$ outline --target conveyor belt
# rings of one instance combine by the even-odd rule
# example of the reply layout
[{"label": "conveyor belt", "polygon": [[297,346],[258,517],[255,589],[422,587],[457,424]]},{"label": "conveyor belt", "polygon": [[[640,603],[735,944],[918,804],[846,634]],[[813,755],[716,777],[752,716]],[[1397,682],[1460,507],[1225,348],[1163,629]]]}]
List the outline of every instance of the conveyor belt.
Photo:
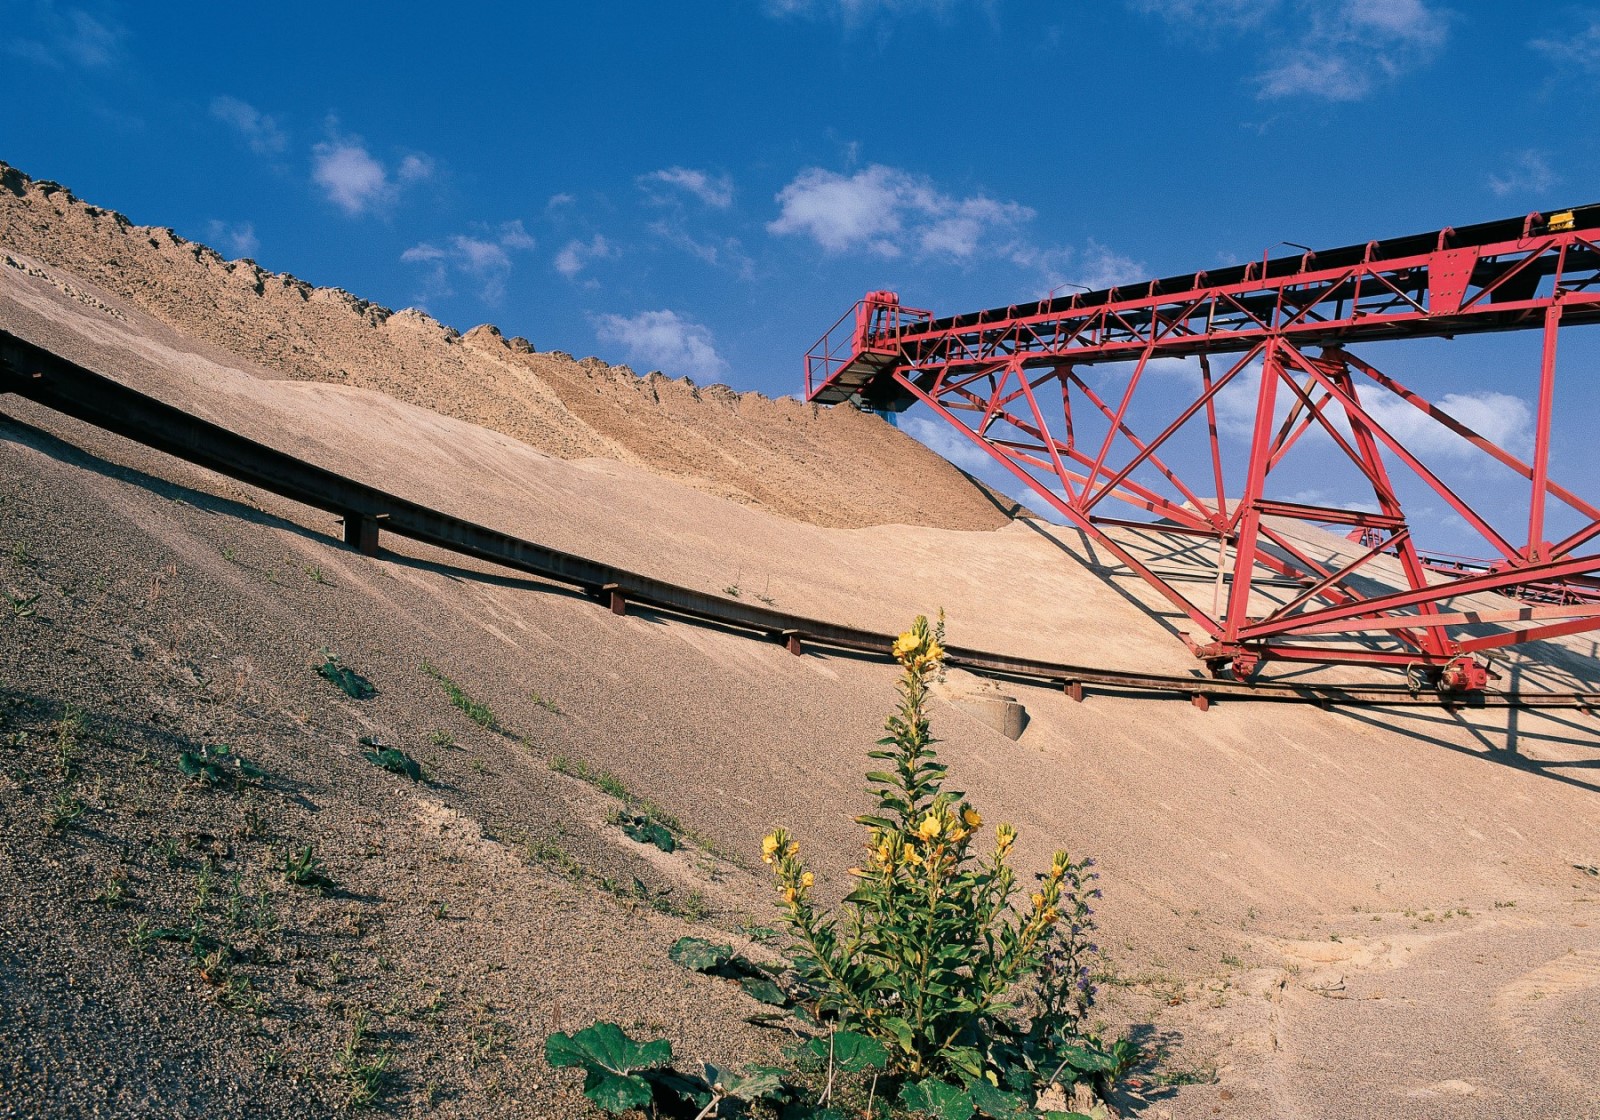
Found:
[{"label": "conveyor belt", "polygon": [[[0,330],[0,388],[107,431],[261,489],[344,518],[346,542],[374,555],[383,531],[580,589],[619,614],[638,607],[722,627],[786,645],[792,653],[838,651],[888,662],[894,637],[722,598],[547,547],[410,501],[302,460],[197,417]],[[1336,705],[1600,708],[1600,693],[1439,694],[1386,682],[1351,685],[1224,681],[1189,676],[1149,674],[1023,658],[952,646],[948,663],[983,674],[1060,689],[1080,700],[1088,689],[1192,701],[1202,708],[1218,698]]]}]

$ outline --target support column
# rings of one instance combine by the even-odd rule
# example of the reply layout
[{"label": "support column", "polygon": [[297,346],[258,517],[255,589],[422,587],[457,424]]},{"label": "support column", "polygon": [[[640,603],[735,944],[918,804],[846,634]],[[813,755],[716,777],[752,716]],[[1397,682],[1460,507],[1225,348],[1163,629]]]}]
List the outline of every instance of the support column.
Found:
[{"label": "support column", "polygon": [[356,513],[349,513],[343,519],[343,541],[366,556],[377,556],[379,549],[379,526],[376,518]]}]

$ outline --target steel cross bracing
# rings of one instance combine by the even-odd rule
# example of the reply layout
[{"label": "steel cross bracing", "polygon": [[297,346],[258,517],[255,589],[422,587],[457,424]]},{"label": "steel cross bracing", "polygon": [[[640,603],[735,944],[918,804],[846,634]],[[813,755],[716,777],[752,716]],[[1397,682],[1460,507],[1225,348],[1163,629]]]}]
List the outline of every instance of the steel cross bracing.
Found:
[{"label": "steel cross bracing", "polygon": [[[1444,689],[1481,689],[1489,675],[1474,655],[1506,645],[1600,628],[1600,508],[1550,477],[1549,463],[1559,329],[1600,320],[1600,204],[1290,257],[948,318],[901,306],[893,292],[870,292],[807,355],[807,399],[895,410],[924,403],[1151,586],[1192,623],[1189,646],[1215,670],[1248,676],[1265,659],[1426,667]],[[1516,330],[1541,331],[1532,452],[1525,459],[1481,434],[1350,349],[1356,343]],[[1416,408],[1527,483],[1526,523],[1503,531],[1424,462],[1393,417]],[[1360,487],[1335,505],[1269,497],[1271,474],[1312,433],[1334,449]],[[1420,490],[1441,501],[1482,539],[1488,562],[1445,565],[1420,551],[1400,494]],[[1209,597],[1148,562],[1129,540],[1142,528],[1193,539],[1217,573]],[[1224,471],[1226,424],[1219,424],[1219,403],[1253,398],[1242,471]],[[1296,523],[1337,528],[1356,544],[1335,556],[1296,530]],[[1451,609],[1450,599],[1493,590],[1522,600],[1499,608]],[[1110,498],[1134,506],[1142,520],[1107,515]],[[1176,357],[1189,379],[1170,376]]]}]

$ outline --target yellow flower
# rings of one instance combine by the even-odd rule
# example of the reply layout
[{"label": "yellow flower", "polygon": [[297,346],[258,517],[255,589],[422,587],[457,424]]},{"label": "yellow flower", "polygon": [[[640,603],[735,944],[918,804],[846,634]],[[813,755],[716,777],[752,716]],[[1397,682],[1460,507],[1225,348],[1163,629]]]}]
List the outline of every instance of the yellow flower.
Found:
[{"label": "yellow flower", "polygon": [[894,851],[892,841],[885,839],[876,850],[876,858],[878,863],[886,865],[890,863],[892,859]]},{"label": "yellow flower", "polygon": [[1050,874],[1053,880],[1059,880],[1064,877],[1066,870],[1067,858],[1065,853],[1058,852],[1053,861]]},{"label": "yellow flower", "polygon": [[942,829],[942,822],[938,814],[930,812],[924,817],[917,830],[919,835],[926,841],[930,841],[938,837]]},{"label": "yellow flower", "polygon": [[787,846],[785,850],[785,856],[790,857],[797,855],[800,849],[798,842],[791,841]]},{"label": "yellow flower", "polygon": [[1014,843],[1016,836],[1015,830],[1010,824],[1002,823],[996,828],[997,846],[997,854],[1004,855]]},{"label": "yellow flower", "polygon": [[762,858],[764,863],[772,864],[774,860],[774,855],[778,848],[778,841],[776,835],[767,835],[762,842]]},{"label": "yellow flower", "polygon": [[1031,901],[1035,910],[1041,909],[1045,903],[1045,896],[1039,892],[1035,892],[1031,897]]},{"label": "yellow flower", "polygon": [[802,888],[809,889],[814,885],[814,874],[808,871],[802,874],[800,880],[800,884]]},{"label": "yellow flower", "polygon": [[783,896],[786,902],[790,904],[794,904],[798,898],[797,891],[792,887],[787,887],[783,892]]},{"label": "yellow flower", "polygon": [[893,646],[892,653],[896,659],[904,662],[921,647],[922,641],[914,631],[908,631],[899,635]]},{"label": "yellow flower", "polygon": [[911,844],[907,843],[904,847],[902,855],[905,862],[914,866],[920,866],[923,862],[922,858]]},{"label": "yellow flower", "polygon": [[968,807],[962,810],[962,818],[965,824],[970,828],[975,829],[982,825],[982,818],[979,812],[971,807]]}]

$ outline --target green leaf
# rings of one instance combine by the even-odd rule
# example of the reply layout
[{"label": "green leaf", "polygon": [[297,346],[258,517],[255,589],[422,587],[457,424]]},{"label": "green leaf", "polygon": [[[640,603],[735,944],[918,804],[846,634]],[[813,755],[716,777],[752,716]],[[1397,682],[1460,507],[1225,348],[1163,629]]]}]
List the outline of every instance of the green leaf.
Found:
[{"label": "green leaf", "polygon": [[636,1071],[663,1068],[671,1062],[672,1053],[670,1041],[661,1039],[642,1044],[634,1041],[617,1024],[601,1021],[573,1035],[558,1031],[548,1037],[546,1043],[546,1061],[553,1068],[577,1066],[618,1074],[628,1074]]},{"label": "green leaf", "polygon": [[414,782],[421,781],[421,767],[416,761],[403,751],[396,748],[384,748],[375,752],[363,752],[363,757],[372,764],[390,772],[404,775]]},{"label": "green leaf", "polygon": [[731,946],[712,942],[706,939],[686,936],[678,939],[669,950],[669,959],[683,967],[699,972],[710,972],[727,964],[735,957]]},{"label": "green leaf", "polygon": [[738,983],[745,993],[761,1002],[776,1006],[786,1006],[790,1000],[781,989],[769,980],[759,977],[746,975],[737,978]]},{"label": "green leaf", "polygon": [[377,690],[372,682],[340,663],[335,655],[327,655],[325,663],[316,670],[318,674],[338,687],[353,699],[364,700],[376,695]]},{"label": "green leaf", "polygon": [[662,824],[647,816],[641,815],[623,816],[618,822],[626,835],[637,842],[653,844],[663,852],[670,853],[676,850],[678,844],[671,832]]},{"label": "green leaf", "polygon": [[809,1056],[826,1064],[830,1054],[830,1036],[832,1040],[832,1059],[836,1067],[846,1072],[858,1073],[870,1070],[883,1070],[888,1064],[889,1053],[879,1040],[853,1031],[839,1030],[831,1035],[812,1039],[805,1044],[804,1049]]},{"label": "green leaf", "polygon": [[605,1073],[591,1069],[586,1076],[584,1095],[608,1114],[618,1115],[633,1109],[645,1109],[651,1104],[654,1096],[651,1085],[644,1079],[636,1076]]},{"label": "green leaf", "polygon": [[932,1079],[904,1085],[899,1095],[899,1103],[909,1110],[932,1117],[936,1120],[971,1120],[974,1110],[973,1101],[966,1091],[941,1081]]},{"label": "green leaf", "polygon": [[996,1087],[987,1080],[980,1078],[966,1088],[973,1103],[981,1115],[992,1120],[1023,1120],[1032,1116],[1028,1103],[1028,1097],[1024,1094],[1007,1092]]},{"label": "green leaf", "polygon": [[707,1063],[704,1067],[704,1082],[723,1096],[750,1102],[778,1098],[784,1091],[782,1080],[785,1071],[772,1067],[751,1067],[743,1076]]}]

